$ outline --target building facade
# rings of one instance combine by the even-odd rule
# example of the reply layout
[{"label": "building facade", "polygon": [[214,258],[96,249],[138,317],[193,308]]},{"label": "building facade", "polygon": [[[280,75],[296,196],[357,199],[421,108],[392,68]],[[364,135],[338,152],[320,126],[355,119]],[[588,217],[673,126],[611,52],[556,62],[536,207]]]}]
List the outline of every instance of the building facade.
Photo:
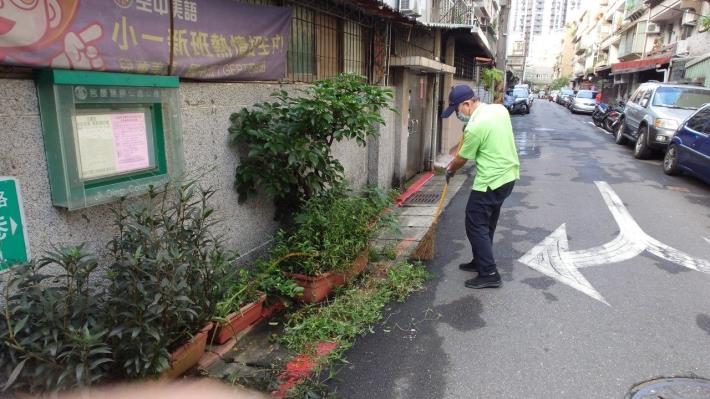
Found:
[{"label": "building facade", "polygon": [[[267,37],[257,32],[250,36],[174,32],[166,37],[143,32],[150,24],[138,25],[132,14],[149,18],[148,11],[115,7],[107,2],[107,11],[100,13],[114,31],[103,37],[120,53],[136,49],[138,55],[149,57],[169,49],[202,56],[218,66],[202,69],[196,64],[185,69],[201,75],[180,76],[172,129],[182,142],[181,158],[186,171],[209,170],[202,183],[217,190],[213,199],[216,213],[227,222],[218,225],[226,246],[247,257],[267,247],[277,227],[270,201],[263,199],[239,204],[234,184],[234,171],[239,161],[234,148],[230,147],[228,133],[230,114],[270,98],[271,93],[278,90],[294,93],[312,82],[346,72],[361,74],[371,84],[392,88],[394,95],[391,105],[398,112],[384,111],[385,124],[379,127],[379,137],[369,140],[365,148],[348,141],[335,145],[334,154],[344,165],[346,178],[355,189],[368,184],[384,187],[400,187],[408,179],[431,168],[436,157],[449,154],[461,138],[461,123],[450,119],[442,120],[439,113],[446,104],[449,87],[457,83],[472,84],[484,99],[491,98],[479,84],[481,69],[494,65],[498,47],[498,1],[398,1],[362,0],[355,3],[325,0],[244,0],[249,6],[291,10],[287,21],[262,21],[262,29],[288,22],[289,38],[284,43],[282,34]],[[86,244],[88,249],[100,254],[106,251],[104,244],[113,237],[111,203],[72,210],[53,205],[47,158],[59,149],[44,141],[34,60],[45,54],[40,52],[13,58],[0,34],[0,94],[5,100],[0,107],[0,140],[5,150],[0,160],[0,176],[15,177],[23,190],[28,242],[32,254],[41,254],[55,246]],[[214,79],[214,71],[223,71],[228,59],[242,52],[253,57],[268,53],[283,64],[283,74],[266,78]],[[56,56],[57,67],[83,69],[93,66],[106,68],[107,59],[86,58],[78,61]],[[171,66],[155,62],[135,73],[160,76],[181,74]],[[256,73],[269,72],[270,63],[247,65],[240,64],[229,69]],[[186,14],[183,8],[172,17],[177,31],[187,15],[199,20],[203,14]],[[244,9],[226,7],[220,0],[220,13],[228,19],[231,13],[243,13]],[[197,11],[210,9],[211,0],[199,2]],[[127,57],[120,65],[144,66]],[[76,96],[93,95],[93,91],[78,90]],[[203,30],[216,29],[219,24],[214,20]],[[62,7],[49,17],[58,19],[58,11],[70,12]],[[150,16],[167,16],[151,8]],[[58,29],[69,25],[49,20]],[[265,13],[254,8],[254,20]],[[151,42],[157,42],[154,52],[147,49]],[[98,8],[98,3],[81,2]],[[165,40],[176,45],[165,46]]]}]

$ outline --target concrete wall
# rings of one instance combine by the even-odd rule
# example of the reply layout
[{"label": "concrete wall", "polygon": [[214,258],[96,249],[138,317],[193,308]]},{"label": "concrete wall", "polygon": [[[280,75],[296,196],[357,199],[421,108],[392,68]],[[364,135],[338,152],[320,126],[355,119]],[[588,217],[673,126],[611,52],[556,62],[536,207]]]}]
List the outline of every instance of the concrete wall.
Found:
[{"label": "concrete wall", "polygon": [[[228,144],[229,117],[231,113],[265,99],[276,89],[294,90],[300,86],[257,83],[182,83],[180,88],[185,167],[187,172],[215,168],[203,178],[203,184],[219,190],[211,202],[220,221],[219,229],[230,248],[245,254],[269,241],[277,226],[273,219],[274,211],[269,200],[262,198],[251,199],[241,205],[237,205],[237,195],[233,185],[235,170],[238,160],[234,150]],[[0,111],[0,176],[15,176],[19,181],[23,192],[25,213],[31,251],[33,256],[41,255],[53,245],[71,245],[86,243],[87,248],[100,254],[105,251],[105,244],[113,237],[111,205],[98,206],[72,212],[52,206],[35,86],[32,80],[0,79],[0,97],[3,101]],[[379,145],[373,159],[380,164],[374,170],[368,156],[368,149],[357,146],[355,142],[345,142],[334,145],[334,154],[344,163],[347,178],[354,187],[361,187],[371,180],[382,187],[389,187],[394,175],[394,159],[395,139],[393,126],[394,112],[383,113],[388,125],[380,128]]]}]

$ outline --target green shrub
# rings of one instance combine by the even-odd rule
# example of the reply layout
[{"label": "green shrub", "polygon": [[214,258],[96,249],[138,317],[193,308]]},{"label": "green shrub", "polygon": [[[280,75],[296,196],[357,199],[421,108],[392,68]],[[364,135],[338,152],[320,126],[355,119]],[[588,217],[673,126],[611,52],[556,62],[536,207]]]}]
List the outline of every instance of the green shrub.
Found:
[{"label": "green shrub", "polygon": [[277,219],[284,220],[301,208],[305,201],[322,193],[343,180],[343,165],[332,156],[331,144],[347,139],[354,139],[359,145],[364,146],[368,137],[377,135],[377,125],[385,122],[379,112],[390,107],[391,92],[385,88],[368,85],[363,77],[352,74],[342,74],[334,78],[318,81],[301,92],[297,98],[282,90],[272,94],[275,101],[258,103],[251,109],[244,108],[230,117],[231,126],[229,130],[232,143],[240,150],[240,163],[236,170],[236,184],[240,203],[257,193],[257,188],[261,189],[275,201]]},{"label": "green shrub", "polygon": [[337,188],[309,200],[304,206],[304,210],[295,217],[295,228],[288,232],[281,230],[276,235],[273,257],[277,259],[286,257],[290,254],[301,254],[281,261],[282,268],[288,272],[310,275],[317,275],[332,271],[342,271],[348,268],[350,264],[367,245],[375,229],[379,214],[390,204],[390,198],[379,189],[370,189],[360,196],[348,196],[347,190]]},{"label": "green shrub", "polygon": [[115,354],[115,377],[142,378],[155,376],[169,367],[169,353],[188,339],[214,317],[217,303],[223,299],[225,270],[233,266],[235,254],[223,249],[218,239],[211,234],[213,209],[206,204],[214,192],[200,189],[194,181],[168,187],[160,191],[151,190],[144,206],[129,208],[124,206],[116,211],[116,227],[119,234],[109,243],[113,261],[108,274],[110,281],[107,315],[111,325],[110,342]]},{"label": "green shrub", "polygon": [[16,267],[4,283],[4,320],[0,325],[0,378],[6,382],[2,390],[18,390],[33,393],[44,393],[88,386],[104,377],[112,360],[111,351],[106,342],[107,332],[102,322],[102,299],[105,293],[99,288],[101,284],[95,272],[98,264],[96,260],[85,253],[82,247],[60,249],[34,262]]}]

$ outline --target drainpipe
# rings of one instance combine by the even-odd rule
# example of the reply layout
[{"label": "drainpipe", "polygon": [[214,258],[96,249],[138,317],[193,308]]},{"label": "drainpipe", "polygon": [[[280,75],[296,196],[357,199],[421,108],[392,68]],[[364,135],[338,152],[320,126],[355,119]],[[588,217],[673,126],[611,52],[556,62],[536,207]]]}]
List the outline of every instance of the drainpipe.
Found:
[{"label": "drainpipe", "polygon": [[436,146],[438,142],[438,112],[440,79],[440,75],[438,72],[435,76],[434,89],[434,99],[432,113],[432,129],[430,149],[430,168],[433,169],[435,164],[438,153]]}]

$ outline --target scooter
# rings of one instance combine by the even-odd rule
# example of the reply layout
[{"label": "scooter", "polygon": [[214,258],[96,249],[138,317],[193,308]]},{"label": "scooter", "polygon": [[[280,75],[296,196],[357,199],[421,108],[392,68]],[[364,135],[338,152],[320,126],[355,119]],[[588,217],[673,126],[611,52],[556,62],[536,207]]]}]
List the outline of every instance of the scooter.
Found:
[{"label": "scooter", "polygon": [[622,100],[618,105],[610,109],[606,116],[602,121],[601,126],[610,133],[614,133],[616,129],[617,124],[624,112],[625,103]]},{"label": "scooter", "polygon": [[529,106],[526,98],[520,97],[516,98],[512,96],[506,96],[504,99],[504,105],[508,110],[510,114],[529,114]]},{"label": "scooter", "polygon": [[608,104],[604,103],[600,103],[596,105],[594,110],[592,114],[592,121],[596,126],[601,127],[603,122],[606,118],[611,108]]}]

